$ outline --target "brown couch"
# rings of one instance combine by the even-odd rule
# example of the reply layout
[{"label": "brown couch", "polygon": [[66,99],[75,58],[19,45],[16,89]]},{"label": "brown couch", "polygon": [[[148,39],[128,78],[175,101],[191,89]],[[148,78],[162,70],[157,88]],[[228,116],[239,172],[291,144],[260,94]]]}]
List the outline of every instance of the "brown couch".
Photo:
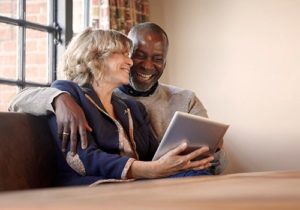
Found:
[{"label": "brown couch", "polygon": [[49,187],[53,185],[53,181],[56,171],[54,143],[51,139],[51,136],[46,119],[43,117],[37,117],[32,115],[21,113],[0,112],[0,191]]}]

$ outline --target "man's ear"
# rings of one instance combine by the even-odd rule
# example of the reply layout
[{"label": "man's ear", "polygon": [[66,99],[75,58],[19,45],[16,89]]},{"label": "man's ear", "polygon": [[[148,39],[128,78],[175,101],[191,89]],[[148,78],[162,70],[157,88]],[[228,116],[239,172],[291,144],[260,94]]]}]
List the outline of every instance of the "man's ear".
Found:
[{"label": "man's ear", "polygon": [[167,60],[166,60],[163,65],[164,70],[165,69],[167,62]]}]

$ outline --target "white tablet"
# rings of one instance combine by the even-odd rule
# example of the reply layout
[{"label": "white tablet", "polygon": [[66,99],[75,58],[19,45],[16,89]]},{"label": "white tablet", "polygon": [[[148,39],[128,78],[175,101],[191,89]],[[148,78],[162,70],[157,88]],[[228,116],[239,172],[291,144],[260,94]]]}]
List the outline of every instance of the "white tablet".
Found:
[{"label": "white tablet", "polygon": [[153,160],[157,160],[166,153],[171,150],[183,143],[187,141],[188,147],[184,154],[186,154],[194,150],[203,146],[209,146],[209,153],[212,154],[215,152],[220,141],[223,137],[229,126],[229,125],[222,123],[214,121],[210,119],[187,113],[176,111],[165,133],[153,158]]}]

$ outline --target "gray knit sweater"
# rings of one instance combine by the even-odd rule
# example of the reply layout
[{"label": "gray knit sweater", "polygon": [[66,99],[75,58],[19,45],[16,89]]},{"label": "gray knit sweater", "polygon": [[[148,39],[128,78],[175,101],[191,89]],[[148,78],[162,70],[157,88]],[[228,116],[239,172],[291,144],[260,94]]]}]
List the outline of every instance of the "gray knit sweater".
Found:
[{"label": "gray knit sweater", "polygon": [[152,95],[144,97],[140,97],[130,96],[118,89],[114,92],[122,98],[128,98],[137,100],[144,104],[149,115],[151,124],[158,139],[160,140],[164,134],[173,116],[176,111],[180,111],[202,116],[207,118],[207,114],[206,110],[200,101],[192,91],[179,88],[174,86],[163,84],[159,84],[155,91]]}]

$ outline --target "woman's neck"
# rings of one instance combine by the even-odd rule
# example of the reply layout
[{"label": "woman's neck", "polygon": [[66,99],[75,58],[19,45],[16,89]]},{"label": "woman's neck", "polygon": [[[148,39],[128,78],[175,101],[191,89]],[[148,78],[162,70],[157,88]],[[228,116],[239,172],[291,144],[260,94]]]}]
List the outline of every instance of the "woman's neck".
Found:
[{"label": "woman's neck", "polygon": [[111,103],[111,100],[113,91],[116,87],[104,81],[99,82],[95,81],[92,84],[93,87],[102,104],[109,115],[115,119],[116,117],[114,113],[113,107]]}]

